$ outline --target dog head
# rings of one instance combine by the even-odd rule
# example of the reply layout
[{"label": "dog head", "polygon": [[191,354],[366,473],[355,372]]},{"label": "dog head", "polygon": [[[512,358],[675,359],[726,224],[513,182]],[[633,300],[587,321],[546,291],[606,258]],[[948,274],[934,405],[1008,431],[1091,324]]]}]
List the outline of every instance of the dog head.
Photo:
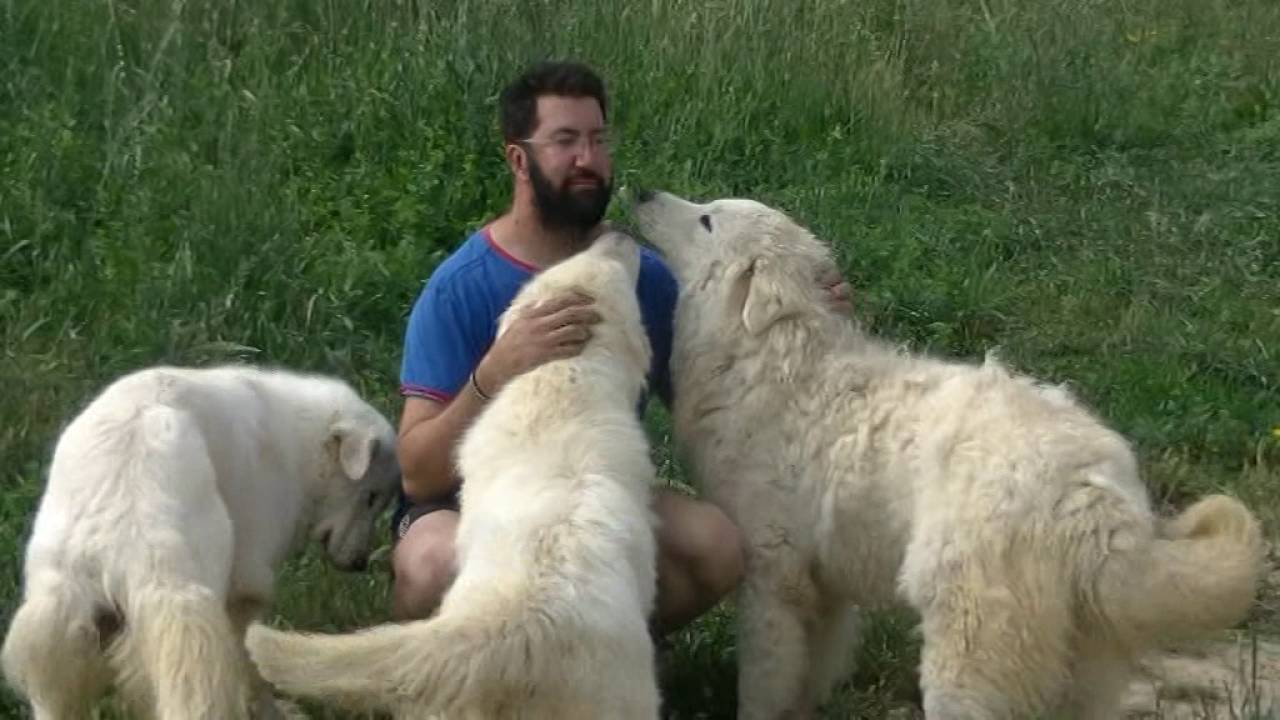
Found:
[{"label": "dog head", "polygon": [[758,335],[790,316],[821,312],[825,306],[817,279],[836,265],[830,251],[823,243],[781,211],[749,199],[726,198],[700,205],[665,192],[637,192],[633,210],[643,236],[664,255],[680,283],[682,298],[696,298],[695,309],[706,316],[700,325],[720,329],[737,328],[749,335]]},{"label": "dog head", "polygon": [[390,423],[351,388],[343,383],[336,383],[331,396],[332,410],[327,426],[321,475],[313,499],[315,513],[311,533],[312,538],[321,543],[335,566],[344,570],[362,570],[367,564],[376,520],[396,495],[401,483],[401,473],[396,454],[396,435]]}]

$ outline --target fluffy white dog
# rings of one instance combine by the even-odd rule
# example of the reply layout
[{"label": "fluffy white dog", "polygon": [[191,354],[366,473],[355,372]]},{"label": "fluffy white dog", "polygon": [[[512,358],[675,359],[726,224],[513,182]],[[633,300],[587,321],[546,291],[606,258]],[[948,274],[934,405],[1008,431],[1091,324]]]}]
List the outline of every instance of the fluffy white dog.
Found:
[{"label": "fluffy white dog", "polygon": [[813,278],[834,264],[828,248],[781,212],[749,200],[727,199],[700,206],[665,193],[641,193],[635,211],[643,234],[666,255],[681,284],[673,359],[675,431],[707,493],[738,523],[747,541],[748,569],[740,599],[740,717],[805,718],[841,675],[854,631],[851,609],[906,600],[923,618],[922,684],[928,718],[1111,718],[1132,658],[1161,638],[1222,629],[1241,619],[1253,600],[1264,548],[1258,523],[1240,503],[1222,495],[1205,498],[1171,521],[1156,520],[1130,447],[1062,389],[1013,374],[991,359],[980,366],[906,355],[876,341],[827,307]]},{"label": "fluffy white dog", "polygon": [[507,383],[466,432],[458,450],[462,510],[457,539],[459,574],[434,618],[343,635],[306,635],[252,627],[247,644],[264,677],[288,694],[320,698],[361,709],[387,709],[404,718],[574,720],[657,717],[658,699],[648,621],[655,590],[655,518],[649,505],[655,473],[637,410],[651,355],[634,290],[639,274],[639,250],[632,239],[612,232],[578,254],[539,273],[521,290],[500,322],[499,334],[522,309],[572,290],[588,294],[602,318],[580,356],[546,363]]},{"label": "fluffy white dog", "polygon": [[322,542],[337,567],[356,570],[367,562],[374,522],[400,484],[394,432],[389,422],[344,383],[332,378],[239,366],[202,369],[155,367],[129,374],[110,385],[69,424],[59,438],[24,560],[24,598],[10,625],[3,648],[3,667],[8,680],[32,703],[37,720],[87,718],[92,705],[114,681],[136,712],[148,717],[221,720],[276,713],[268,687],[254,674],[242,641],[248,625],[270,602],[276,568],[308,533]]}]

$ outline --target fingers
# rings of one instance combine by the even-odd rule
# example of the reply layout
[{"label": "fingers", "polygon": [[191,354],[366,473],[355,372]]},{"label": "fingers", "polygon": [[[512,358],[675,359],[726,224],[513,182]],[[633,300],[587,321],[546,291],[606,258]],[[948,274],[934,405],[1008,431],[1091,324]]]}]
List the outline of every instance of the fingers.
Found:
[{"label": "fingers", "polygon": [[820,274],[818,281],[821,288],[826,291],[828,303],[833,310],[842,313],[849,313],[853,311],[852,294],[851,287],[836,267],[826,267]]},{"label": "fingers", "polygon": [[563,325],[553,331],[548,335],[549,344],[558,347],[569,345],[583,346],[591,338],[591,331],[588,326],[579,324]]},{"label": "fingers", "polygon": [[567,325],[591,325],[600,321],[601,317],[597,311],[585,306],[575,305],[561,310],[544,318],[544,322],[548,328],[555,329]]},{"label": "fingers", "polygon": [[843,282],[828,287],[828,301],[833,310],[841,314],[850,314],[853,310],[853,303],[851,297],[851,290],[849,284]]},{"label": "fingers", "polygon": [[533,308],[520,320],[520,331],[511,335],[511,341],[524,348],[528,358],[528,367],[534,367],[549,360],[573,357],[580,354],[592,335],[591,326],[603,320],[601,315],[590,306],[595,300],[581,293],[571,293],[547,301]]},{"label": "fingers", "polygon": [[570,308],[575,308],[591,304],[594,300],[589,296],[579,292],[573,292],[553,298],[535,305],[526,313],[526,317],[538,318],[550,316]]},{"label": "fingers", "polygon": [[574,344],[565,344],[553,348],[549,354],[548,360],[552,360],[567,359],[575,357],[582,353],[585,345],[580,343]]}]

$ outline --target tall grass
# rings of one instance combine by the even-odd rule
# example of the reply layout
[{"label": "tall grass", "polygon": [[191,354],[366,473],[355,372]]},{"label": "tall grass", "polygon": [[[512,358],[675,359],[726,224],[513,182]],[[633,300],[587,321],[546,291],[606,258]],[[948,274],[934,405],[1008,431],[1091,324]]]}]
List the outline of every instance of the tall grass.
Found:
[{"label": "tall grass", "polygon": [[[784,206],[838,247],[860,313],[875,330],[922,350],[974,358],[993,348],[1019,367],[1072,386],[1138,445],[1158,496],[1175,504],[1207,490],[1226,489],[1252,501],[1275,531],[1280,455],[1280,236],[1280,7],[1271,0],[761,0],[326,2],[288,0],[47,2],[0,0],[0,357],[1,608],[5,622],[17,598],[20,555],[57,431],[107,380],[144,364],[249,361],[331,372],[347,377],[393,417],[401,335],[409,304],[437,263],[477,224],[503,209],[510,189],[496,134],[495,92],[527,61],[556,55],[583,58],[603,71],[614,98],[618,179],[705,197],[739,193]],[[310,553],[290,564],[281,583],[281,621],[314,628],[350,627],[386,619],[386,556],[366,575],[339,576]],[[678,638],[670,703],[683,717],[732,717],[734,702],[732,608],[728,606]],[[830,712],[875,717],[913,686],[910,619],[881,618],[857,676]],[[660,408],[652,422],[663,467],[681,481]],[[18,703],[0,696],[0,714],[20,715]],[[1275,630],[1276,618],[1264,613],[1254,626]]]}]

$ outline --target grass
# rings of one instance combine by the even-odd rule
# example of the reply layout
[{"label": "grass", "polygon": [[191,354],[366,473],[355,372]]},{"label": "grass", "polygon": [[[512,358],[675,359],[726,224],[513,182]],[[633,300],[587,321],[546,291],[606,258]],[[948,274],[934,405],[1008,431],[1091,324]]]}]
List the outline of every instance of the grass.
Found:
[{"label": "grass", "polygon": [[[860,312],[874,330],[921,350],[974,359],[993,347],[1018,368],[1067,382],[1136,444],[1157,498],[1172,507],[1215,489],[1239,494],[1262,514],[1274,539],[1280,524],[1280,216],[1280,7],[1271,0],[979,0],[669,0],[650,2],[355,2],[122,0],[88,3],[0,0],[0,403],[6,410],[0,429],[0,619],[6,621],[17,599],[21,551],[58,429],[110,378],[149,363],[261,362],[341,374],[394,417],[400,336],[410,303],[436,264],[477,224],[504,208],[509,185],[497,141],[495,92],[526,60],[567,54],[589,60],[605,74],[614,98],[618,178],[701,197],[740,193],[781,205],[837,245]],[[309,628],[351,628],[387,618],[386,548],[367,575],[339,575],[310,553],[291,562],[281,577],[279,621]],[[732,609],[727,605],[679,636],[672,664],[670,703],[681,718],[731,718],[735,710]],[[856,674],[828,709],[828,717],[874,717],[913,692],[916,647],[909,616],[876,616]],[[657,453],[674,484],[685,481],[670,453],[663,412],[651,416]],[[1276,611],[1253,616],[1248,631],[1280,635]],[[22,717],[17,700],[0,694],[0,716]]]}]

